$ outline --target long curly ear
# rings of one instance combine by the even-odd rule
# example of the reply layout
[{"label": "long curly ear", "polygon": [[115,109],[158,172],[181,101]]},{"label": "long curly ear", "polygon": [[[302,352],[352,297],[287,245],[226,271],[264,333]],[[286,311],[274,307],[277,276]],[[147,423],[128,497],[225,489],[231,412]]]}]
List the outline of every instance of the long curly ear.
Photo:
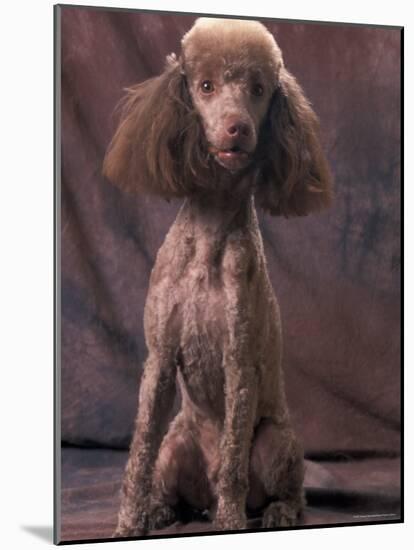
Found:
[{"label": "long curly ear", "polygon": [[295,79],[283,66],[280,71],[279,86],[273,96],[268,115],[262,129],[260,149],[263,155],[256,195],[258,204],[273,215],[300,216],[325,207],[331,203],[332,195],[332,186],[330,172],[318,136],[319,124],[315,114]]},{"label": "long curly ear", "polygon": [[180,63],[173,54],[167,58],[166,70],[160,76],[150,79],[127,90],[127,94],[121,103],[121,120],[104,159],[103,172],[106,177],[127,192],[148,192],[168,198],[176,196],[184,196],[192,190],[198,165],[207,162],[208,152],[204,146],[202,129],[196,113],[192,107],[191,99]]}]

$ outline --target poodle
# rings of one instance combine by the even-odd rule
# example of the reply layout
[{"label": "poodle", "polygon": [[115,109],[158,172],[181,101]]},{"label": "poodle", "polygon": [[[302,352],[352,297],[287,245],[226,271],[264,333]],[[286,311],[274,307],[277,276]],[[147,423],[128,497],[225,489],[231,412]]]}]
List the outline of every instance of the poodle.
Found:
[{"label": "poodle", "polygon": [[[303,451],[293,431],[286,400],[281,362],[282,342],[279,309],[269,277],[254,203],[272,215],[301,216],[329,205],[332,197],[330,173],[318,138],[318,120],[294,77],[285,69],[281,52],[271,33],[261,23],[248,20],[200,18],[183,38],[181,56],[168,55],[165,72],[129,89],[124,99],[120,123],[104,159],[104,175],[126,191],[152,193],[166,198],[183,197],[183,204],[155,259],[143,318],[148,353],[140,386],[137,418],[122,486],[116,537],[139,536],[177,521],[180,502],[213,518],[215,530],[245,530],[247,514],[261,512],[263,528],[295,525],[304,507],[303,477],[304,471]],[[177,386],[181,395],[181,409],[168,425]]]}]

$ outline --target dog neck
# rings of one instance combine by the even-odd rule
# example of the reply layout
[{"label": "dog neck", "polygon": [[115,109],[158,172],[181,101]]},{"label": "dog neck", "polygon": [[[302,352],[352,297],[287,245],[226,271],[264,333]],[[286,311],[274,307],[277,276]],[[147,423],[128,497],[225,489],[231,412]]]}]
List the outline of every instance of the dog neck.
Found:
[{"label": "dog neck", "polygon": [[230,232],[250,226],[254,209],[253,189],[250,177],[244,177],[224,182],[222,188],[215,186],[214,191],[210,190],[202,191],[187,197],[183,205],[182,212],[190,222],[203,227],[205,230],[213,233]]},{"label": "dog neck", "polygon": [[162,248],[163,253],[158,255],[156,273],[155,277],[160,277],[165,270],[169,277],[176,277],[177,284],[191,264],[196,273],[201,272],[208,275],[208,281],[218,281],[220,277],[221,262],[225,252],[230,243],[245,241],[245,237],[254,239],[256,244],[261,242],[260,232],[254,203],[253,186],[246,186],[242,194],[238,188],[233,194],[229,192],[199,192],[186,198],[167,236]]}]

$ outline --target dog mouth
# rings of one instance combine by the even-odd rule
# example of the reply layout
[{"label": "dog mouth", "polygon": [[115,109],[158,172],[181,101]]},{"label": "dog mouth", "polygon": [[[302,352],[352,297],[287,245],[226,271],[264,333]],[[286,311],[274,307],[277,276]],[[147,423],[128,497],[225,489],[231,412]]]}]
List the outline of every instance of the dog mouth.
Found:
[{"label": "dog mouth", "polygon": [[211,146],[209,149],[210,152],[221,165],[226,168],[230,170],[238,170],[245,167],[249,163],[251,159],[251,154],[237,145],[236,145],[229,148],[221,149]]}]

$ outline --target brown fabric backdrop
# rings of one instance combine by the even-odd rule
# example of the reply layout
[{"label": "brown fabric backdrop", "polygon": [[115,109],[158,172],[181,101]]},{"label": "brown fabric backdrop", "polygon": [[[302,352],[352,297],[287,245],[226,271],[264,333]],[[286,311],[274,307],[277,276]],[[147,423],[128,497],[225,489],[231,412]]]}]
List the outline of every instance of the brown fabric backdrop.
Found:
[{"label": "brown fabric backdrop", "polygon": [[[319,215],[287,220],[259,215],[271,277],[281,308],[284,331],[284,359],[288,396],[295,424],[308,455],[314,458],[336,455],[398,455],[400,438],[400,31],[394,29],[263,21],[281,46],[287,67],[298,77],[320,118],[324,144],[335,177],[336,197],[333,208]],[[146,355],[142,321],[148,279],[157,251],[180,205],[151,198],[126,196],[101,176],[103,155],[117,123],[112,113],[125,87],[161,72],[168,52],[179,52],[180,37],[190,28],[196,17],[67,8],[62,12],[62,441],[69,444],[127,448],[135,415],[141,366]]]}]

